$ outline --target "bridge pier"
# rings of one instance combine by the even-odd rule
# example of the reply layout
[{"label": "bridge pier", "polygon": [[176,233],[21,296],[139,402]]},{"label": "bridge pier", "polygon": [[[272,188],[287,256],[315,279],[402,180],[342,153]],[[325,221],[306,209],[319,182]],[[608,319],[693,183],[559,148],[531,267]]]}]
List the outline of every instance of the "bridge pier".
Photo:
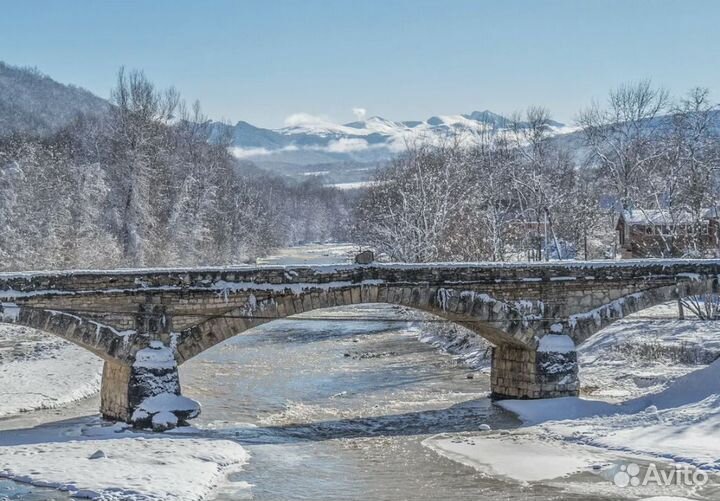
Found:
[{"label": "bridge pier", "polygon": [[151,428],[160,431],[180,425],[185,425],[188,420],[198,416],[201,408],[198,403],[181,395],[177,363],[171,350],[157,340],[150,342],[150,346],[138,352],[132,365],[114,361],[106,361],[104,366],[101,393],[101,414],[105,419],[126,422],[140,428]]},{"label": "bridge pier", "polygon": [[167,314],[165,306],[160,302],[161,296],[148,297],[139,306],[134,319],[136,337],[145,347],[128,356],[129,360],[105,360],[101,390],[101,414],[106,419],[126,422],[138,428],[151,428],[157,431],[162,431],[187,424],[187,420],[197,417],[201,411],[198,403],[181,395],[176,349],[168,347],[162,340],[168,341],[171,337],[172,317]]},{"label": "bridge pier", "polygon": [[531,350],[511,345],[500,345],[492,349],[491,385],[491,396],[492,400],[513,399],[536,399],[575,396],[579,395],[579,386],[577,356],[575,350],[565,351]]},{"label": "bridge pier", "polygon": [[124,421],[128,421],[130,416],[129,391],[131,374],[132,369],[130,365],[117,361],[105,360],[103,368],[101,387],[101,405],[100,410],[102,417],[109,420]]}]

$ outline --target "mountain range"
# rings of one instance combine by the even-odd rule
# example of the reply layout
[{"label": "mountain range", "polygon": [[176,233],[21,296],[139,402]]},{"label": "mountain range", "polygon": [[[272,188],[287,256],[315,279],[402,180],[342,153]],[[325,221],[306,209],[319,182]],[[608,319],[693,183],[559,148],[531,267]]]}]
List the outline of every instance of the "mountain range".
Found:
[{"label": "mountain range", "polygon": [[[375,168],[403,151],[409,143],[438,139],[449,135],[470,136],[482,133],[490,129],[503,129],[513,125],[511,119],[486,110],[459,115],[433,116],[425,120],[393,121],[377,116],[367,118],[363,116],[354,122],[337,124],[328,120],[301,113],[289,116],[284,127],[276,129],[261,128],[244,121],[231,125],[219,122],[210,122],[210,141],[229,140],[231,151],[245,168],[252,164],[272,173],[304,179],[308,176],[321,176],[323,182],[331,183],[364,181],[369,178]],[[78,115],[101,116],[112,108],[109,102],[80,87],[62,84],[33,68],[16,67],[0,62],[0,137],[16,132],[40,135],[50,134],[71,123]],[[553,121],[549,126],[558,134],[570,130],[563,124]],[[528,124],[518,123],[519,128]]]},{"label": "mountain range", "polygon": [[[366,163],[386,161],[405,149],[408,144],[417,141],[435,140],[452,135],[463,137],[481,134],[491,129],[505,129],[514,124],[510,119],[487,110],[458,115],[433,116],[425,120],[399,122],[376,116],[343,124],[337,124],[305,114],[299,114],[289,117],[285,127],[277,129],[264,129],[242,121],[233,126],[216,122],[212,124],[212,141],[224,137],[231,137],[232,151],[236,157],[252,161],[259,165],[276,165],[280,164],[303,165],[330,164],[339,162]],[[550,128],[555,135],[569,132],[573,129],[559,122],[550,122]],[[526,123],[516,123],[517,127],[527,127]]]},{"label": "mountain range", "polygon": [[[209,122],[209,141],[227,142],[242,172],[256,174],[265,171],[298,179],[314,178],[325,184],[346,184],[353,186],[372,178],[374,170],[403,151],[410,144],[425,141],[438,141],[451,135],[460,139],[476,137],[490,130],[528,127],[527,123],[517,122],[488,110],[464,114],[432,116],[424,120],[394,121],[378,116],[366,118],[359,112],[357,121],[341,124],[303,113],[291,115],[283,127],[275,129],[261,128],[244,121],[232,125],[220,122]],[[16,132],[44,135],[52,133],[71,123],[78,115],[101,116],[112,108],[109,102],[80,87],[62,84],[32,68],[20,68],[0,62],[0,137]],[[582,137],[577,128],[557,122],[549,122],[550,132],[579,158],[583,155]],[[669,125],[669,116],[653,118],[650,126],[661,127]],[[720,134],[720,111],[715,111],[713,121]]]}]

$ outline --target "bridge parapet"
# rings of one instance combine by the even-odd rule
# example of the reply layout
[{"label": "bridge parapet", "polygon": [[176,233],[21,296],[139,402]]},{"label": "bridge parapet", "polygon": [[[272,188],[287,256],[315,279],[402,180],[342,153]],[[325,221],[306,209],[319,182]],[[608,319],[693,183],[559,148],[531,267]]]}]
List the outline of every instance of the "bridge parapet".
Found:
[{"label": "bridge parapet", "polygon": [[584,261],[537,263],[443,263],[350,265],[241,267],[96,270],[45,272],[0,273],[0,297],[30,297],[34,295],[58,295],[72,293],[150,291],[221,289],[228,286],[239,288],[249,284],[266,286],[265,290],[278,290],[278,286],[300,286],[307,284],[359,283],[365,281],[379,281],[396,284],[409,283],[447,286],[454,283],[465,284],[470,283],[490,285],[511,283],[532,290],[532,284],[582,284],[586,282],[621,283],[673,280],[684,275],[689,279],[701,275],[718,275],[720,271],[720,260],[675,260]]}]

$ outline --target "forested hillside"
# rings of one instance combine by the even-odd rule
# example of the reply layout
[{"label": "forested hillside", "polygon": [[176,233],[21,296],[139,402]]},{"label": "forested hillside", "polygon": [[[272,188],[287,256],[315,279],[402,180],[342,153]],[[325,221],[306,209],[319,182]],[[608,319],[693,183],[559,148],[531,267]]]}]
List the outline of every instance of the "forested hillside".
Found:
[{"label": "forested hillside", "polygon": [[48,134],[46,128],[20,127],[0,137],[0,266],[3,270],[135,266],[209,265],[245,262],[276,247],[308,240],[325,239],[339,234],[346,225],[345,194],[311,183],[295,184],[257,173],[249,177],[221,142],[209,145],[206,121],[197,104],[188,108],[174,89],[158,90],[141,72],[120,72],[105,114],[78,114],[66,125]]},{"label": "forested hillside", "polygon": [[99,116],[107,113],[109,106],[106,101],[81,88],[70,85],[64,85],[57,82],[33,68],[19,68],[0,62],[0,135],[7,135],[13,132],[19,132],[40,135],[55,132],[71,123],[80,114],[90,116]]}]

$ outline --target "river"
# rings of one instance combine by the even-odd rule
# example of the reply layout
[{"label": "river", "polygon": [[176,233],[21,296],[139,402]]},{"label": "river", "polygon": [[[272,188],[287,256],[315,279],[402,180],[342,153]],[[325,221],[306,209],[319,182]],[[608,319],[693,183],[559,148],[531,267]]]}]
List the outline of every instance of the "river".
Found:
[{"label": "river", "polygon": [[[569,484],[574,492],[541,483],[522,485],[515,481],[486,477],[472,468],[441,456],[421,444],[425,438],[439,433],[476,432],[483,424],[495,429],[514,429],[520,423],[510,414],[492,405],[488,397],[489,375],[478,372],[468,379],[469,371],[450,356],[417,340],[418,332],[398,323],[395,308],[369,305],[328,311],[334,319],[345,314],[349,320],[318,320],[287,320],[277,321],[237,337],[205,353],[181,367],[184,393],[203,402],[203,413],[195,424],[218,435],[236,437],[253,455],[247,468],[230,479],[242,483],[235,489],[232,482],[223,488],[216,499],[230,501],[244,497],[260,500],[304,500],[371,499],[375,500],[432,499],[609,499],[577,487],[577,482],[593,485],[600,480],[591,473],[578,474]],[[388,321],[352,321],[364,317],[388,317]],[[253,485],[248,491],[245,481]]]}]

